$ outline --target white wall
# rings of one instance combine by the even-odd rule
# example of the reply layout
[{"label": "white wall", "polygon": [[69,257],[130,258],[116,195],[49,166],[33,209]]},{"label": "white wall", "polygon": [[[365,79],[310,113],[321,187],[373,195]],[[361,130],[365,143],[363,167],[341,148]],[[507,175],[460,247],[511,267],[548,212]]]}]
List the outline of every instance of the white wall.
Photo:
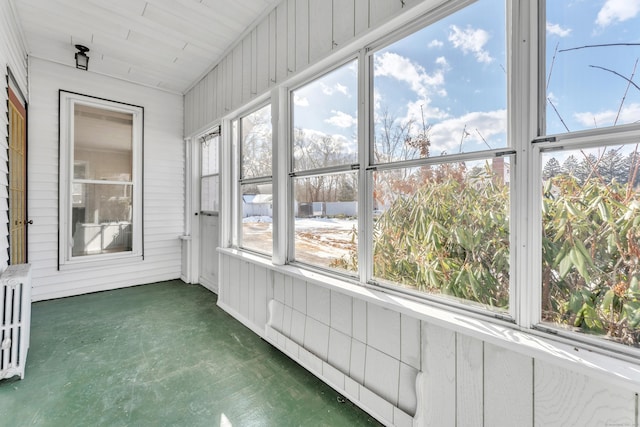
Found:
[{"label": "white wall", "polygon": [[26,51],[18,29],[12,7],[8,1],[1,1],[0,6],[0,123],[0,271],[4,271],[8,263],[8,187],[7,176],[8,157],[7,128],[8,124],[7,107],[7,67],[10,69],[24,96],[28,96],[27,91],[27,62]]},{"label": "white wall", "polygon": [[[29,111],[28,201],[30,218],[34,223],[29,228],[29,261],[33,267],[33,300],[41,300],[158,281],[179,278],[181,273],[181,243],[178,237],[183,233],[184,219],[184,144],[182,136],[183,101],[181,96],[141,86],[42,60],[31,58],[30,66],[31,107]],[[58,271],[58,118],[58,93],[60,89],[144,107],[144,260],[138,263],[81,271]]]},{"label": "white wall", "polygon": [[[286,354],[389,426],[575,426],[638,425],[638,392],[640,388],[640,369],[619,358],[592,353],[496,322],[431,307],[414,301],[332,279],[287,266],[279,268],[258,257],[231,250],[220,251],[219,305]],[[411,17],[442,2],[438,0],[284,0],[185,96],[185,134],[190,137],[275,87],[325,66],[330,56],[357,39],[359,45],[408,22]]]}]

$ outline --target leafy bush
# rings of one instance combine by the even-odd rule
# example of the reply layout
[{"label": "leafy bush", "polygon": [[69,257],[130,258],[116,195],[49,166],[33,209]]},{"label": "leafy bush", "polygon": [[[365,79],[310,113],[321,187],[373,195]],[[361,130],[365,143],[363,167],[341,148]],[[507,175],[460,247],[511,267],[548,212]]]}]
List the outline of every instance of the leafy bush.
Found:
[{"label": "leafy bush", "polygon": [[[423,171],[404,181],[405,188],[389,185],[398,192],[374,224],[374,277],[410,288],[430,293],[449,295],[501,309],[509,308],[509,188],[487,167],[474,173],[429,169],[427,177]],[[604,335],[613,340],[632,346],[640,346],[640,196],[631,186],[588,176],[583,181],[557,170],[555,175],[546,177],[542,203],[542,320],[584,332]],[[345,268],[357,265],[355,250],[348,259],[335,260]]]}]

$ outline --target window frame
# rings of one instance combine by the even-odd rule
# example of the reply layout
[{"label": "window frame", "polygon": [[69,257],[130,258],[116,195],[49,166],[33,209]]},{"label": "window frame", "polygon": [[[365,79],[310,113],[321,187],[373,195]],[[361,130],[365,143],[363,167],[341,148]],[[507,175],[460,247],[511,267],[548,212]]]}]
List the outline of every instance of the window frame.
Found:
[{"label": "window frame", "polygon": [[[234,224],[231,236],[231,245],[241,250],[246,251],[260,256],[272,258],[274,252],[275,238],[275,229],[272,233],[271,252],[263,252],[243,246],[243,225],[242,216],[243,212],[242,205],[243,201],[242,192],[243,185],[257,184],[270,184],[274,188],[274,149],[275,133],[273,123],[273,106],[271,98],[257,103],[237,114],[231,119],[228,122],[231,129],[230,135],[233,155],[236,159],[231,163],[234,165],[232,174],[233,174],[234,189],[233,194],[233,211],[232,216]],[[271,175],[243,178],[242,173],[243,145],[242,120],[245,118],[270,105],[270,113],[272,133],[270,146],[272,163],[271,171]],[[271,206],[275,206],[275,201],[274,199]]]},{"label": "window frame", "polygon": [[[61,90],[59,92],[59,199],[58,218],[59,222],[58,245],[58,270],[92,268],[117,264],[142,261],[144,257],[143,190],[144,111],[144,107],[132,104]],[[128,251],[77,256],[72,256],[72,244],[73,240],[71,227],[72,201],[74,178],[74,111],[76,105],[83,105],[95,108],[120,112],[132,115],[132,174],[131,181],[125,181],[117,184],[132,185],[132,249]]]},{"label": "window frame", "polygon": [[[286,148],[287,158],[286,167],[287,205],[286,234],[287,238],[286,253],[286,263],[301,266],[307,269],[351,281],[359,279],[361,267],[357,272],[350,272],[300,261],[295,258],[295,192],[294,183],[296,179],[335,175],[342,174],[357,173],[358,185],[357,191],[358,213],[358,226],[360,230],[362,175],[360,166],[362,155],[361,128],[362,92],[360,78],[360,73],[362,61],[362,52],[358,52],[347,56],[307,78],[287,87],[285,102],[288,120],[286,131]],[[355,162],[323,167],[300,170],[295,170],[294,141],[294,92],[299,89],[319,80],[337,70],[354,62],[357,70],[356,78],[358,115],[356,145],[358,152]],[[361,239],[357,239],[359,248]]]}]

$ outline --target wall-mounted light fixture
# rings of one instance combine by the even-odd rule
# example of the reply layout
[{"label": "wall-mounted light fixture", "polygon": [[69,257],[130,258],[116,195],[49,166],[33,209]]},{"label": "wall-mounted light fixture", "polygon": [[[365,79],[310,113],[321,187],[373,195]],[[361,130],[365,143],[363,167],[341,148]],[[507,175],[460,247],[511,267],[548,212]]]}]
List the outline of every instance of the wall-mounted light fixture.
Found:
[{"label": "wall-mounted light fixture", "polygon": [[75,48],[79,50],[75,54],[76,68],[84,70],[87,70],[88,68],[89,57],[86,54],[90,49],[85,46],[76,43]]}]

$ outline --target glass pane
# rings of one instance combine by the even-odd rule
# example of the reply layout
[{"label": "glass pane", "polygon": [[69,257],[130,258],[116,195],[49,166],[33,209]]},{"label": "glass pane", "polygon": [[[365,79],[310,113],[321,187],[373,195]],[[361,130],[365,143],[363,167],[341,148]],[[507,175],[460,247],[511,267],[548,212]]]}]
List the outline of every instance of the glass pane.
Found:
[{"label": "glass pane", "polygon": [[132,176],[133,114],[125,113],[78,104],[75,104],[74,115],[74,179],[82,179],[120,181],[132,181]]},{"label": "glass pane", "polygon": [[217,212],[219,209],[219,175],[213,175],[215,176],[203,177],[201,180],[201,211],[210,212]]},{"label": "glass pane", "polygon": [[640,91],[637,84],[638,71],[638,59],[640,55],[640,11],[637,2],[617,2],[597,0],[577,1],[546,1],[546,133],[551,134],[632,123],[640,121]]},{"label": "glass pane", "polygon": [[218,152],[219,146],[219,135],[208,138],[201,145],[201,175],[208,175],[217,174],[219,171]]},{"label": "glass pane", "polygon": [[241,246],[244,248],[267,254],[271,254],[273,250],[273,231],[272,227],[273,213],[273,207],[272,186],[271,181],[259,184],[253,184],[241,185],[241,192],[242,196],[241,207],[241,213],[242,227]]},{"label": "glass pane", "polygon": [[72,206],[72,256],[79,256],[128,251],[132,251],[132,186],[125,184],[120,185],[102,184],[77,184],[73,184]]},{"label": "glass pane", "polygon": [[507,147],[506,45],[505,0],[481,0],[375,53],[372,58],[374,95],[372,100],[374,133],[373,162],[379,163],[499,148]]},{"label": "glass pane", "polygon": [[261,109],[254,112],[240,119],[242,144],[241,148],[242,162],[241,168],[242,178],[268,177],[272,175],[272,135],[271,112],[271,106],[267,105]]},{"label": "glass pane", "polygon": [[321,267],[357,272],[357,246],[358,242],[357,229],[357,192],[358,184],[357,173],[346,173],[294,179],[295,249],[295,260]]},{"label": "glass pane", "polygon": [[354,163],[358,162],[357,149],[357,61],[353,61],[292,92],[293,130],[293,158],[295,171],[306,170]]},{"label": "glass pane", "polygon": [[636,347],[640,345],[640,159],[637,144],[545,153],[542,158],[543,191],[542,208],[542,320],[569,329],[602,336]]},{"label": "glass pane", "polygon": [[455,163],[374,172],[374,224],[373,233],[374,255],[374,277],[382,281],[421,292],[450,296],[499,311],[507,310],[509,301],[510,236],[509,229],[509,178],[510,160],[503,157],[484,161]]}]

